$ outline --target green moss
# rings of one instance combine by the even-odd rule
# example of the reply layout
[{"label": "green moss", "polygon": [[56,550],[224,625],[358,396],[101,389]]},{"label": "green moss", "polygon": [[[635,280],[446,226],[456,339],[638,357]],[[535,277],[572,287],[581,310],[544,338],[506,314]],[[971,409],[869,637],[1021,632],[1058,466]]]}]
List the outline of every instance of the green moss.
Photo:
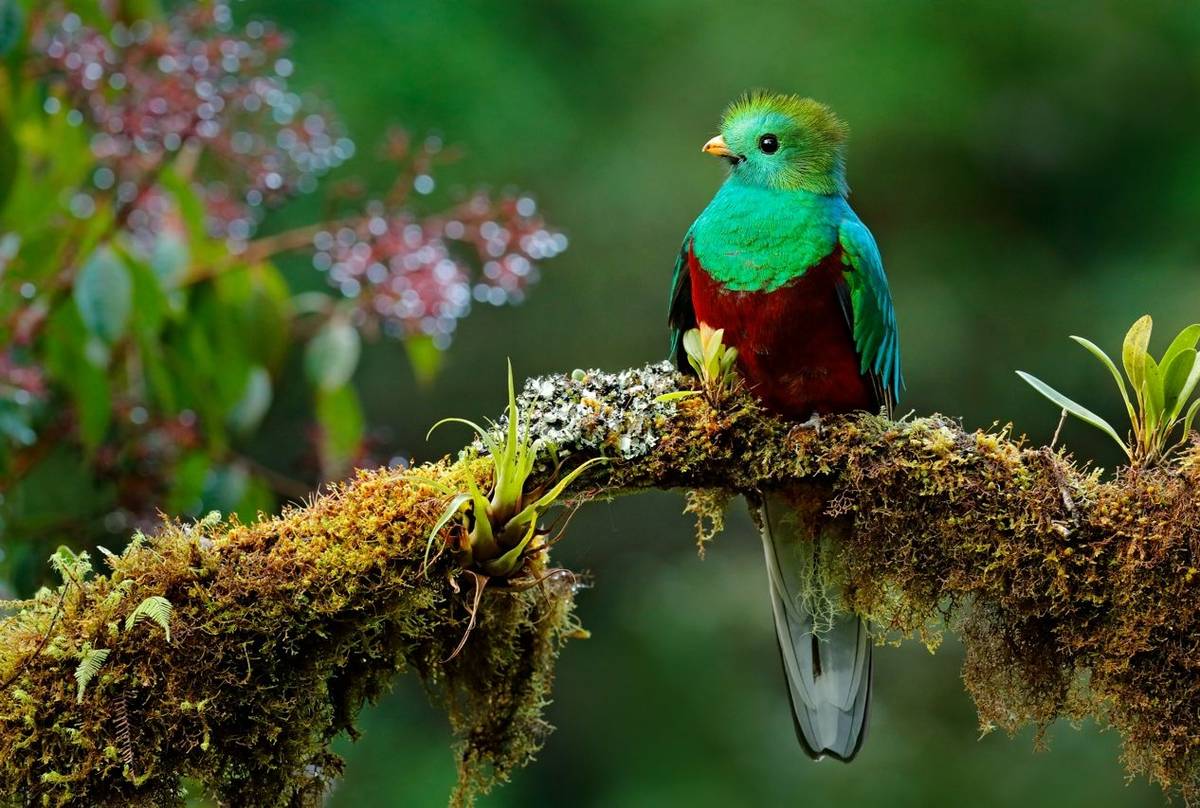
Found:
[{"label": "green moss", "polygon": [[818,480],[831,486],[826,512],[847,522],[837,566],[848,603],[894,637],[913,635],[935,648],[946,625],[961,634],[968,654],[963,677],[978,707],[982,727],[1010,731],[1031,723],[1040,730],[1056,719],[1092,717],[1121,731],[1127,767],[1192,800],[1200,796],[1200,690],[1196,683],[1200,652],[1187,638],[1200,634],[1200,500],[1200,448],[1192,448],[1171,467],[1139,472],[1123,469],[1110,479],[1075,464],[1068,455],[1014,440],[1008,432],[966,432],[954,421],[938,416],[899,422],[868,415],[828,420],[822,435],[762,416],[750,401],[731,401],[719,412],[696,397],[680,403],[678,418],[657,437],[655,450],[639,461],[612,469],[611,484],[630,491],[646,487],[718,488],[755,497],[760,489],[787,481]]},{"label": "green moss", "polygon": [[695,530],[697,551],[700,557],[704,559],[706,545],[724,530],[725,522],[725,511],[732,497],[728,491],[718,488],[693,489],[687,494],[684,512],[692,514],[695,519]]},{"label": "green moss", "polygon": [[[315,806],[342,764],[328,746],[401,670],[418,674],[460,738],[457,803],[466,804],[532,758],[549,730],[542,717],[562,641],[582,633],[573,616],[573,577],[539,557],[532,564],[533,586],[493,581],[484,592],[470,634],[474,582],[441,551],[426,570],[423,560],[431,527],[468,474],[485,484],[487,460],[368,472],[301,507],[257,523],[168,524],[109,561],[110,573],[39,593],[0,623],[0,723],[0,798],[22,805],[179,805],[181,777],[236,805]],[[1122,732],[1127,767],[1191,798],[1200,797],[1200,652],[1189,638],[1200,635],[1200,449],[1185,453],[1173,467],[1103,478],[1059,452],[1028,446],[1004,432],[969,432],[940,416],[896,422],[869,415],[830,419],[819,434],[766,416],[743,394],[715,409],[700,396],[665,405],[660,397],[681,384],[666,366],[613,374],[590,373],[531,381],[522,399],[535,435],[550,435],[571,464],[606,451],[618,456],[589,472],[574,489],[619,494],[654,488],[701,490],[692,509],[711,521],[726,497],[806,482],[842,534],[834,567],[848,603],[894,637],[915,635],[934,647],[945,625],[961,634],[968,654],[964,674],[984,728],[1044,727],[1056,718],[1093,716]],[[165,597],[174,606],[169,644],[161,630],[123,628],[135,606],[151,595]],[[88,647],[111,650],[76,704],[79,652]]]},{"label": "green moss", "polygon": [[[441,463],[415,472],[368,471],[305,507],[250,526],[231,523],[170,524],[111,561],[112,573],[61,590],[32,600],[0,626],[0,676],[17,678],[0,696],[0,790],[25,805],[178,805],[180,777],[192,777],[217,797],[245,806],[314,804],[342,767],[327,745],[339,732],[349,732],[360,706],[384,692],[394,673],[411,668],[422,676],[432,695],[449,708],[453,728],[462,737],[460,801],[488,788],[535,753],[548,729],[541,720],[559,644],[573,628],[573,590],[555,577],[537,591],[489,590],[479,623],[460,655],[445,663],[468,624],[468,603],[447,557],[422,574],[423,546],[441,501],[420,476],[453,477],[473,470]],[[153,594],[165,597],[174,605],[171,643],[158,631],[122,629],[114,638],[109,627]],[[111,654],[77,705],[72,674],[78,651],[102,637]],[[130,597],[109,598],[119,583],[131,581]],[[41,728],[70,726],[78,737]],[[53,636],[34,656],[49,630]]]}]

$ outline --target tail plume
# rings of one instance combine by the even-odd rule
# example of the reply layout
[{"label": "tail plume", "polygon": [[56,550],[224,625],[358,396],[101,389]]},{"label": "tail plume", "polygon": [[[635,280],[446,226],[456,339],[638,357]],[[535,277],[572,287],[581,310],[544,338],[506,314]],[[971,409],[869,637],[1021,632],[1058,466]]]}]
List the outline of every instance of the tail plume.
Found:
[{"label": "tail plume", "polygon": [[818,761],[826,756],[848,763],[858,753],[866,734],[872,675],[872,644],[865,620],[840,608],[840,594],[827,576],[827,566],[821,563],[821,557],[837,539],[826,529],[823,500],[789,494],[766,493],[761,506],[762,532],[775,625],[798,739],[807,755]]}]

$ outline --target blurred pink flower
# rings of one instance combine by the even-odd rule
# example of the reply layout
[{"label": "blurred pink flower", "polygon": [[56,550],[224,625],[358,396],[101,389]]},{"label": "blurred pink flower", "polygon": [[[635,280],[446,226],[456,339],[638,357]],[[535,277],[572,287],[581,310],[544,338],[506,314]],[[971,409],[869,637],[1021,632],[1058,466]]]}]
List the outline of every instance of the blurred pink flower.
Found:
[{"label": "blurred pink flower", "polygon": [[[68,123],[91,125],[91,149],[98,162],[92,176],[92,188],[73,198],[70,209],[83,218],[95,210],[94,195],[113,194],[129,219],[152,198],[157,173],[167,161],[188,150],[199,152],[188,159],[202,161],[197,177],[210,208],[207,224],[212,235],[228,238],[235,248],[249,238],[261,215],[261,206],[316,187],[316,177],[352,156],[355,146],[328,115],[287,87],[294,64],[286,57],[287,39],[268,23],[253,21],[235,32],[228,3],[216,2],[185,6],[160,24],[142,19],[129,25],[114,21],[107,35],[85,25],[77,14],[60,9],[44,16],[32,39],[41,60],[39,68],[56,90],[44,102],[48,114],[66,114]],[[133,228],[153,228],[155,211]]]},{"label": "blurred pink flower", "polygon": [[481,192],[443,214],[418,219],[406,211],[389,213],[381,201],[368,204],[365,216],[334,230],[320,231],[314,238],[314,267],[327,273],[329,282],[349,298],[358,299],[361,318],[379,323],[393,336],[428,335],[440,349],[448,346],[458,321],[469,313],[473,301],[497,305],[522,302],[528,286],[537,281],[537,262],[555,256],[567,247],[566,236],[547,227],[529,196],[503,196],[498,199]]}]

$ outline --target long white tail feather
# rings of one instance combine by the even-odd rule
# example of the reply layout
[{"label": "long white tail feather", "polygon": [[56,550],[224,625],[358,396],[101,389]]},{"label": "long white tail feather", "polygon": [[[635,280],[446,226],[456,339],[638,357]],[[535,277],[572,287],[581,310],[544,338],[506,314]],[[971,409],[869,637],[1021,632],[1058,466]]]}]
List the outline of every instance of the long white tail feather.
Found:
[{"label": "long white tail feather", "polygon": [[871,688],[872,647],[867,626],[860,617],[835,608],[841,593],[822,590],[819,566],[822,543],[833,540],[826,536],[807,536],[806,519],[796,519],[786,497],[767,494],[762,505],[762,531],[775,625],[798,737],[809,755],[818,760],[827,755],[848,762],[857,754],[865,735]]}]

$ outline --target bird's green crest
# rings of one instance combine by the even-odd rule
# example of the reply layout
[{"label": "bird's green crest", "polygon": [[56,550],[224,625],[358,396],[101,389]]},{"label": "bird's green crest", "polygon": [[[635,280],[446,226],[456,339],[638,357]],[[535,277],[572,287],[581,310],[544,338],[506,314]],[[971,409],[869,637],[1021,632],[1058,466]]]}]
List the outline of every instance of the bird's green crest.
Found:
[{"label": "bird's green crest", "polygon": [[729,158],[732,165],[731,180],[785,190],[804,190],[812,193],[847,195],[848,189],[845,178],[844,149],[849,132],[847,125],[826,105],[808,98],[757,91],[744,96],[729,106],[722,119],[721,134],[733,155]]}]

